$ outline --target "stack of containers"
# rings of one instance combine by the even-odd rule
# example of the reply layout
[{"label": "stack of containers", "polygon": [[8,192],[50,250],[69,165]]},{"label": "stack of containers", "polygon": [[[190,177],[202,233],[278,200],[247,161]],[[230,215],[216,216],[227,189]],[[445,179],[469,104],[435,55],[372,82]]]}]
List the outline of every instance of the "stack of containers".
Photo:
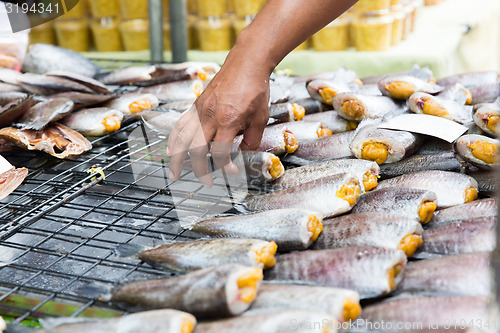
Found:
[{"label": "stack of containers", "polygon": [[89,2],[90,12],[92,17],[90,25],[96,50],[100,52],[106,52],[119,51],[123,50],[121,38],[118,29],[119,20],[118,18],[119,12],[117,0],[88,0]]},{"label": "stack of containers", "polygon": [[229,17],[228,4],[228,0],[197,0],[196,3],[198,18],[195,24],[200,48],[203,51],[222,51],[229,50],[232,45],[232,36],[231,23]]},{"label": "stack of containers", "polygon": [[[89,27],[87,13],[87,2],[84,0],[79,0],[75,7],[71,9],[61,16],[56,19],[53,24],[58,46],[80,52],[88,51],[90,44],[90,40]],[[43,27],[50,30],[50,24]],[[49,36],[49,32],[45,33]]]},{"label": "stack of containers", "polygon": [[230,0],[235,13],[232,24],[235,37],[237,37],[252,21],[265,4],[265,0]]},{"label": "stack of containers", "polygon": [[119,0],[119,4],[122,21],[119,24],[119,29],[123,44],[126,51],[136,51],[149,49],[149,32],[148,9],[148,0]]},{"label": "stack of containers", "polygon": [[187,19],[188,37],[188,48],[192,50],[200,48],[197,31],[196,28],[196,24],[198,19],[197,6],[197,0],[187,0],[187,7],[188,15]]},{"label": "stack of containers", "polygon": [[54,33],[53,21],[48,21],[48,22],[32,27],[30,31],[29,38],[29,43],[32,44],[40,43],[56,45],[55,31]]},{"label": "stack of containers", "polygon": [[350,27],[353,14],[349,11],[343,14],[313,35],[311,39],[312,45],[315,51],[339,51],[346,50],[350,45]]}]

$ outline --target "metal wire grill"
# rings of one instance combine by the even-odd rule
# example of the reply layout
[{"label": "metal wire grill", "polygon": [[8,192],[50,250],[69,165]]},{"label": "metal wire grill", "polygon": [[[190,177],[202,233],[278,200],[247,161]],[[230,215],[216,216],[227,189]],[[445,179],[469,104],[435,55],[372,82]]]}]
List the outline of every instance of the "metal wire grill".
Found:
[{"label": "metal wire grill", "polygon": [[[92,282],[97,282],[111,285],[128,280],[155,278],[173,273],[155,269],[137,260],[116,257],[114,250],[119,244],[128,242],[144,245],[150,245],[167,240],[193,239],[198,236],[181,227],[178,220],[179,211],[202,216],[220,208],[225,196],[219,197],[204,193],[205,189],[200,183],[191,180],[192,173],[187,171],[180,178],[181,186],[177,186],[175,203],[170,189],[173,184],[166,176],[168,169],[168,161],[165,157],[166,138],[158,133],[147,132],[142,123],[137,121],[127,125],[117,132],[91,141],[93,145],[92,150],[79,157],[62,161],[40,152],[17,151],[3,154],[5,158],[17,167],[27,166],[31,172],[20,187],[0,203],[0,315],[11,317],[14,323],[50,316],[118,316],[121,312],[82,293],[82,287]],[[225,179],[215,179],[214,188],[226,189]],[[105,175],[94,172],[99,166]],[[137,136],[131,133],[144,133]]]}]

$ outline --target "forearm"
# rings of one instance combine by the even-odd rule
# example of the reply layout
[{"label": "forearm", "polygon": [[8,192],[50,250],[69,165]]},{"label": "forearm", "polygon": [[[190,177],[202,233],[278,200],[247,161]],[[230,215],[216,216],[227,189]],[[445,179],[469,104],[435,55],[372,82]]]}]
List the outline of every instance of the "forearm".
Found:
[{"label": "forearm", "polygon": [[240,34],[235,45],[228,56],[227,62],[231,62],[234,58],[239,59],[243,57],[262,66],[270,74],[279,63],[287,54],[317,31],[339,16],[353,5],[358,0],[270,0],[250,25]]}]

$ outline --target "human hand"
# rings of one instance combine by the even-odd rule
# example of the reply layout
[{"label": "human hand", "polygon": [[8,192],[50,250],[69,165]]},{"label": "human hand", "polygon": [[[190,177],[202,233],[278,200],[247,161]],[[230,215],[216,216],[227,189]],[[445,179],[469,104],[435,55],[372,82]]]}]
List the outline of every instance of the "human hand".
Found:
[{"label": "human hand", "polygon": [[207,155],[210,150],[217,169],[222,169],[230,175],[239,172],[229,156],[233,146],[233,140],[239,132],[243,130],[243,140],[239,147],[243,150],[256,150],[259,146],[263,131],[269,118],[269,80],[270,72],[255,59],[247,54],[239,55],[236,45],[229,55],[225,63],[190,109],[178,120],[168,140],[167,154],[171,156],[169,179],[174,180],[178,179],[182,170],[182,163],[189,152],[194,174],[205,186],[212,186],[212,177],[208,172],[208,159]]}]

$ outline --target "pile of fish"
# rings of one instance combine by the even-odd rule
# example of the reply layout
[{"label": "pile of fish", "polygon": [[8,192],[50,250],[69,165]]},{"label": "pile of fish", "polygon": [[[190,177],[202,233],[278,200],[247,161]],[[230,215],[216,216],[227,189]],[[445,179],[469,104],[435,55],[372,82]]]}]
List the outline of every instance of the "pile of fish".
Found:
[{"label": "pile of fish", "polygon": [[[235,196],[241,199],[237,208],[241,213],[183,222],[183,227],[199,234],[201,240],[169,242],[149,249],[129,243],[118,246],[115,254],[123,259],[140,260],[151,266],[177,273],[174,277],[122,283],[113,287],[90,284],[82,292],[135,313],[117,320],[86,323],[59,322],[61,331],[73,331],[84,325],[112,327],[150,315],[152,327],[161,311],[170,311],[164,322],[177,332],[295,332],[335,332],[347,326],[352,331],[429,331],[453,327],[457,332],[477,327],[488,320],[489,256],[495,245],[496,200],[492,197],[496,178],[492,170],[498,163],[498,120],[500,112],[500,74],[495,72],[467,73],[435,80],[429,69],[416,66],[405,72],[361,79],[353,72],[346,69],[304,77],[271,76],[270,121],[258,151],[243,153],[251,193]],[[104,74],[90,66],[73,66],[86,72],[70,73],[54,64],[42,66],[36,56],[44,53],[32,49],[26,67],[31,73],[0,73],[0,78],[13,96],[25,96],[9,100],[0,121],[6,127],[0,130],[0,137],[28,149],[39,149],[61,158],[91,149],[82,135],[100,135],[118,129],[123,118],[133,115],[155,130],[168,133],[217,71],[217,66],[208,64],[157,65],[125,68]],[[389,121],[401,115],[417,113],[441,118],[467,126],[467,132],[451,143],[422,133],[382,128]],[[115,86],[137,86],[136,91],[117,95]],[[234,140],[235,151],[241,141],[241,136]],[[0,93],[0,101],[7,100],[6,94]],[[433,131],[446,132],[444,127]]]}]

